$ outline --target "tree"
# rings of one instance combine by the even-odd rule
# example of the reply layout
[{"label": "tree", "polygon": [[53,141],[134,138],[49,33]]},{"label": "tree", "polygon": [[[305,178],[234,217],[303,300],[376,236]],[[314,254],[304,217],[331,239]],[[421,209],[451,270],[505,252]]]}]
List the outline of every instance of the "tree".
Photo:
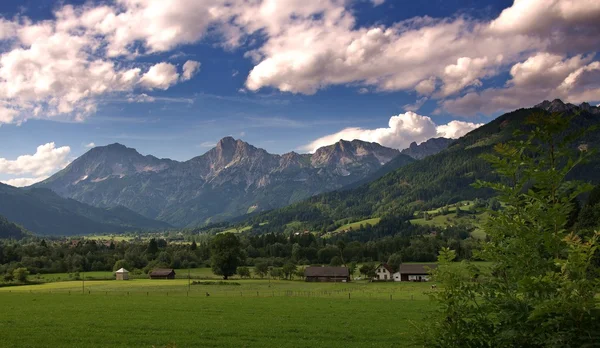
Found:
[{"label": "tree", "polygon": [[235,274],[238,266],[242,263],[242,254],[240,241],[235,234],[232,233],[218,234],[212,241],[211,246],[211,267],[214,274],[223,276],[224,281],[228,279],[228,277]]},{"label": "tree", "polygon": [[388,265],[392,269],[392,273],[394,273],[398,272],[402,263],[402,255],[399,253],[395,253],[389,256],[387,263]]},{"label": "tree", "polygon": [[237,274],[242,278],[250,278],[251,274],[250,273],[250,269],[247,267],[238,267],[237,270]]},{"label": "tree", "polygon": [[279,278],[283,276],[283,272],[281,268],[278,268],[274,267],[270,269],[269,273],[272,278]]},{"label": "tree", "polygon": [[290,262],[288,262],[282,267],[282,271],[285,277],[286,278],[291,280],[297,268],[298,267],[294,264]]},{"label": "tree", "polygon": [[14,276],[13,273],[7,272],[9,273],[5,273],[3,277],[5,282],[10,282],[14,280]]},{"label": "tree", "polygon": [[357,267],[357,263],[353,261],[348,266],[348,270],[351,277],[353,277],[355,272],[356,272]]},{"label": "tree", "polygon": [[25,268],[21,267],[14,270],[13,273],[14,279],[22,283],[27,282],[27,278],[29,274],[29,271]]},{"label": "tree", "polygon": [[159,251],[158,244],[155,238],[151,238],[153,239],[150,239],[146,252],[151,255],[154,255]]},{"label": "tree", "polygon": [[330,266],[341,266],[342,264],[342,260],[339,256],[335,256],[331,259],[330,264]]},{"label": "tree", "polygon": [[[337,246],[339,250],[339,253],[341,261],[341,265],[345,265],[345,263],[343,255],[344,250],[346,247],[346,243],[342,240],[340,240],[337,242]],[[362,226],[361,229],[362,231]]]},{"label": "tree", "polygon": [[254,273],[261,278],[263,278],[267,275],[269,271],[269,267],[267,263],[265,262],[257,262],[255,265],[254,269]]},{"label": "tree", "polygon": [[197,249],[197,245],[195,240],[193,240],[191,246],[190,245],[190,250],[195,251]]},{"label": "tree", "polygon": [[365,263],[367,264],[363,264],[359,269],[360,274],[364,275],[367,278],[371,278],[375,277],[376,265],[375,265],[371,263]]},{"label": "tree", "polygon": [[483,246],[481,256],[492,264],[490,269],[481,269],[469,264],[464,268],[451,267],[450,263],[456,256],[454,250],[443,248],[438,258],[439,265],[433,276],[443,285],[432,295],[440,304],[439,316],[430,330],[432,334],[427,346],[450,347],[575,347],[592,346],[597,342],[600,325],[597,319],[600,313],[594,298],[597,289],[595,280],[589,277],[592,256],[598,247],[598,233],[586,240],[565,228],[573,208],[573,199],[590,189],[590,185],[566,180],[568,174],[590,154],[582,152],[574,156],[570,143],[577,135],[567,132],[571,119],[556,114],[548,115],[541,114],[528,119],[529,135],[507,144],[499,144],[494,147],[495,154],[485,155],[486,159],[501,177],[499,182],[478,182],[476,186],[490,188],[497,192],[499,201],[504,203],[504,209],[496,212],[489,210],[490,218],[484,229],[489,239]]}]

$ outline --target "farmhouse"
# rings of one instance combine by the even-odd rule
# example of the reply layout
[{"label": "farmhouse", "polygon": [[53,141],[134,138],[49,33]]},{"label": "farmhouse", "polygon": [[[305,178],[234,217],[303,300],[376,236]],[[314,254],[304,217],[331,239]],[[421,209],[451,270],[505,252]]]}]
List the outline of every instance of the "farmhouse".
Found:
[{"label": "farmhouse", "polygon": [[429,269],[434,269],[438,266],[434,264],[401,264],[398,272],[393,272],[390,266],[384,263],[382,263],[376,268],[373,280],[380,281],[413,281],[418,282],[425,281],[429,281],[430,278],[429,273]]},{"label": "farmhouse", "polygon": [[116,280],[129,280],[129,271],[123,268],[122,268],[115,272],[116,276]]},{"label": "farmhouse", "polygon": [[435,264],[401,264],[399,271],[393,274],[393,281],[407,281],[422,282],[430,280],[429,269],[434,269],[438,266]]},{"label": "farmhouse", "polygon": [[310,282],[346,282],[350,281],[350,277],[349,273],[348,268],[344,267],[323,267],[314,266],[308,267],[304,270],[305,281]]},{"label": "farmhouse", "polygon": [[390,266],[384,263],[382,263],[377,268],[376,267],[374,280],[386,281],[391,280],[392,280],[392,270]]},{"label": "farmhouse", "polygon": [[152,279],[174,279],[175,277],[175,271],[172,269],[154,269],[148,276]]}]

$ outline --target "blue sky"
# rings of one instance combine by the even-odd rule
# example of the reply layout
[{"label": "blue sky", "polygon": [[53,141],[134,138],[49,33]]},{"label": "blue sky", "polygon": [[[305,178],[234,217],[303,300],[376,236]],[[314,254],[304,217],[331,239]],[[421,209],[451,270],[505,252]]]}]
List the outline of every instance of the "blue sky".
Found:
[{"label": "blue sky", "polygon": [[0,180],[19,186],[47,177],[93,145],[98,146],[118,142],[137,149],[140,153],[183,160],[202,154],[224,136],[239,138],[273,153],[305,152],[344,138],[356,138],[398,148],[436,136],[457,137],[504,112],[552,98],[561,98],[574,102],[600,102],[600,69],[595,50],[600,44],[600,5],[591,0],[584,9],[560,0],[475,1],[461,0],[384,1],[380,0],[255,1],[234,0],[235,6],[223,6],[224,1],[159,0],[128,0],[97,3],[33,1],[2,1],[0,12]]}]

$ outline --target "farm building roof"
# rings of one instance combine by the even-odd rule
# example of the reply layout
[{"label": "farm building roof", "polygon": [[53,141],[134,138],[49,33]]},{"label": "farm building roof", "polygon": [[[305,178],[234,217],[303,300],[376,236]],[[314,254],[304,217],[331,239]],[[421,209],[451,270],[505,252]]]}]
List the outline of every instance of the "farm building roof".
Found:
[{"label": "farm building roof", "polygon": [[152,276],[167,276],[174,272],[174,270],[172,269],[155,269],[149,274]]},{"label": "farm building roof", "polygon": [[118,270],[117,269],[116,273],[129,273],[129,271],[123,268],[122,268]]},{"label": "farm building roof", "polygon": [[429,269],[433,269],[437,268],[437,264],[401,264],[400,267],[399,272],[402,274],[418,274],[420,275],[429,273]]},{"label": "farm building roof", "polygon": [[304,274],[307,277],[332,277],[337,276],[344,277],[348,277],[349,273],[348,268],[344,267],[322,267],[315,266],[311,267],[306,267]]},{"label": "farm building roof", "polygon": [[391,267],[391,265],[390,267],[387,263],[384,263],[380,264],[377,268],[381,267],[383,266],[388,272],[393,273],[393,271]]}]

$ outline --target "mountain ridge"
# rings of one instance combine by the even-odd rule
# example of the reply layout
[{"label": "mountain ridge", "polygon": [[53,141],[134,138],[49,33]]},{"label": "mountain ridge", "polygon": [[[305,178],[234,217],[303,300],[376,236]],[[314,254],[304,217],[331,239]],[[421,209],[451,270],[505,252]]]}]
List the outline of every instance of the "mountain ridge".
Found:
[{"label": "mountain ridge", "polygon": [[367,177],[398,156],[402,156],[398,150],[359,140],[349,141],[341,140],[331,145],[323,147],[311,154],[286,153],[282,155],[269,153],[242,140],[224,136],[214,147],[203,154],[182,162],[166,159],[159,159],[150,155],[143,156],[133,149],[118,143],[92,149],[78,158],[61,171],[42,182],[31,186],[49,188],[62,196],[103,208],[121,205],[151,219],[156,219],[180,226],[191,226],[230,218],[255,211],[268,210],[289,204],[319,193],[335,190]]}]

